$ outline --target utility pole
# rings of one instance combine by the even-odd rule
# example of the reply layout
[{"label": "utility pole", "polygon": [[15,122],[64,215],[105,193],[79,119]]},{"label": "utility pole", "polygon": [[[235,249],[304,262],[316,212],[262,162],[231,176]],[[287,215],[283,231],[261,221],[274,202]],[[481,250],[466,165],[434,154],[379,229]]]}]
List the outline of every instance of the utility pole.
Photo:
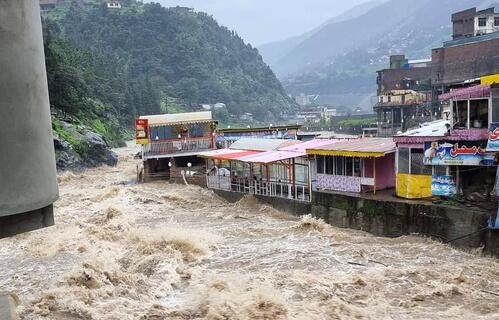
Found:
[{"label": "utility pole", "polygon": [[49,226],[54,224],[53,211],[53,203],[58,199],[58,191],[48,92],[39,3],[37,0],[1,0],[0,5],[0,238]]}]

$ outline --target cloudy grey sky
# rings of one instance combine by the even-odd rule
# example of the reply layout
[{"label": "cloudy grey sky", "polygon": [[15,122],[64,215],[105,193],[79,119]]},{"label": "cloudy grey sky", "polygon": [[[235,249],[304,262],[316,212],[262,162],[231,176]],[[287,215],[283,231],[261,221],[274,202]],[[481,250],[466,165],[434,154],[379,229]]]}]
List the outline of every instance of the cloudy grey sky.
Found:
[{"label": "cloudy grey sky", "polygon": [[338,15],[352,7],[367,0],[153,0],[165,6],[184,6],[191,7],[197,10],[206,12],[212,15],[222,24],[236,31],[246,41],[256,46],[269,42],[283,39],[303,33],[312,29],[328,19]]}]

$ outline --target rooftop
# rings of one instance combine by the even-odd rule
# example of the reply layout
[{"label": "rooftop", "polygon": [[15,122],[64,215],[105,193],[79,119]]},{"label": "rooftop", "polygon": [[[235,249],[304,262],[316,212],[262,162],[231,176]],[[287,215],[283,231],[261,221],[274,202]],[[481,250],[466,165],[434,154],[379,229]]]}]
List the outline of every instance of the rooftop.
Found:
[{"label": "rooftop", "polygon": [[296,140],[280,139],[272,139],[250,138],[242,138],[235,142],[230,146],[230,149],[241,150],[263,151],[267,151],[276,150],[279,148],[296,144],[301,142]]},{"label": "rooftop", "polygon": [[183,113],[171,114],[151,115],[141,116],[140,119],[147,119],[149,126],[167,125],[176,124],[184,124],[206,122],[214,122],[211,111],[206,111],[204,112],[197,112]]},{"label": "rooftop", "polygon": [[459,39],[447,41],[443,43],[443,47],[445,48],[476,43],[497,39],[499,39],[499,32],[493,32],[491,33],[490,33],[478,36],[459,38]]},{"label": "rooftop", "polygon": [[421,124],[419,128],[412,129],[405,132],[396,136],[397,137],[434,137],[445,136],[449,129],[450,122],[446,120],[439,120]]},{"label": "rooftop", "polygon": [[363,138],[359,139],[338,142],[328,145],[311,149],[307,149],[307,154],[318,155],[338,156],[355,157],[382,157],[389,153],[395,152],[395,144],[392,138]]},{"label": "rooftop", "polygon": [[477,85],[475,86],[469,87],[455,90],[438,96],[439,100],[444,101],[453,99],[454,100],[464,100],[476,98],[480,98],[489,97],[491,92],[491,85]]},{"label": "rooftop", "polygon": [[256,132],[274,130],[279,130],[277,131],[286,130],[295,130],[299,129],[302,125],[298,125],[294,124],[294,125],[291,124],[289,125],[268,126],[262,127],[238,128],[232,128],[218,129],[217,131],[221,133],[229,133],[250,132]]}]

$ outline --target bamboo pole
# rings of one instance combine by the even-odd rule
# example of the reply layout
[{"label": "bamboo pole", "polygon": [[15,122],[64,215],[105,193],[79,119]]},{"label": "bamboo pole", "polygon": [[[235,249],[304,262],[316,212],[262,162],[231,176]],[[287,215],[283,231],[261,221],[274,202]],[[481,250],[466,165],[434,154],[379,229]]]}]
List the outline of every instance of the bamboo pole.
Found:
[{"label": "bamboo pole", "polygon": [[376,194],[376,158],[373,158],[373,164],[374,180],[374,194]]}]

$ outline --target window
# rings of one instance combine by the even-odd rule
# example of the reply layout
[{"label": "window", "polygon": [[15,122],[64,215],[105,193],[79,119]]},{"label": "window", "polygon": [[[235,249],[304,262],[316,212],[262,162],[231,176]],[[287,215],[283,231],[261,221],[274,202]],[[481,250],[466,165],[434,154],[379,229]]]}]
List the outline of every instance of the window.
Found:
[{"label": "window", "polygon": [[478,26],[481,27],[486,27],[487,23],[487,18],[478,18]]},{"label": "window", "polygon": [[432,173],[431,166],[427,166],[423,164],[424,153],[422,149],[411,149],[411,166],[410,170],[411,174],[424,175],[431,175]]},{"label": "window", "polygon": [[344,157],[335,157],[335,174],[338,175],[344,175]]},{"label": "window", "polygon": [[317,173],[320,174],[324,174],[325,172],[325,165],[324,167],[325,157],[323,156],[317,156]]},{"label": "window", "polygon": [[499,27],[499,17],[495,17],[494,22],[494,26]]},{"label": "window", "polygon": [[333,169],[333,157],[326,157],[326,174],[332,175],[334,174]]},{"label": "window", "polygon": [[346,157],[345,160],[345,175],[348,176],[353,176],[353,158],[349,157]]},{"label": "window", "polygon": [[354,158],[354,176],[359,177],[361,177],[362,173],[362,166],[361,159],[359,158]]},{"label": "window", "polygon": [[399,148],[398,151],[398,173],[406,174],[410,173],[409,163],[409,159],[410,155],[409,148]]}]

